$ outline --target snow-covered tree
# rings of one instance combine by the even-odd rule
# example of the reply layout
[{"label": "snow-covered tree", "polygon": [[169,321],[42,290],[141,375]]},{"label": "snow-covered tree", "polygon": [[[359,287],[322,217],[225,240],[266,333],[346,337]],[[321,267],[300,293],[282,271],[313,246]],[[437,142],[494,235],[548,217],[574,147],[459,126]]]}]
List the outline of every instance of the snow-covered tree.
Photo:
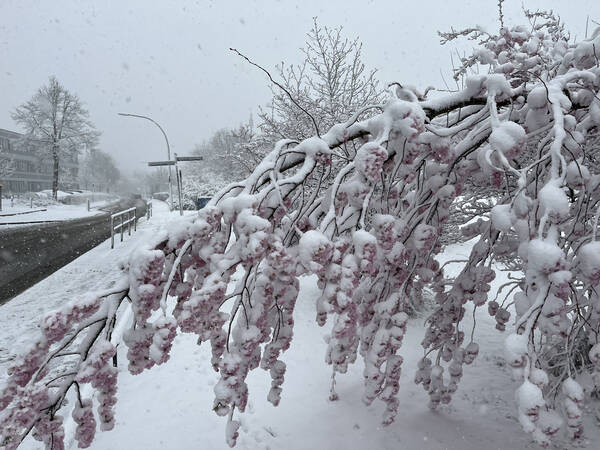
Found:
[{"label": "snow-covered tree", "polygon": [[52,186],[53,198],[56,199],[59,183],[60,171],[60,160],[65,157],[76,158],[79,151],[85,146],[94,147],[99,135],[89,119],[89,114],[77,95],[73,94],[60,84],[55,77],[51,75],[47,85],[42,86],[31,99],[20,106],[13,112],[12,117],[25,131],[25,144],[34,143],[34,147],[53,162],[53,181]]},{"label": "snow-covered tree", "polygon": [[214,176],[214,174],[209,174],[212,176],[200,179],[198,178],[184,179],[182,190],[182,200],[184,209],[197,209],[197,199],[202,198],[209,199],[227,184],[223,179]]},{"label": "snow-covered tree", "polygon": [[98,149],[88,149],[85,153],[80,163],[79,174],[79,184],[86,189],[92,189],[92,187],[98,190],[107,190],[114,187],[120,177],[120,172],[116,165],[112,156]]},{"label": "snow-covered tree", "polygon": [[[406,87],[390,84],[386,101],[348,112],[347,118],[302,141],[282,139],[246,179],[226,186],[200,212],[137,250],[131,257],[120,281],[109,289],[70,302],[42,320],[38,340],[10,369],[8,381],[0,391],[0,442],[10,450],[31,432],[49,448],[61,448],[64,434],[60,409],[72,415],[78,426],[75,436],[83,448],[92,441],[97,425],[92,408],[97,407],[101,430],[113,428],[117,373],[111,362],[120,336],[114,325],[120,310],[131,307],[133,320],[122,336],[131,373],[136,374],[168,361],[176,333],[192,333],[212,347],[212,365],[221,377],[215,387],[214,412],[226,418],[226,442],[234,446],[240,427],[235,411],[245,411],[250,393],[246,381],[249,371],[261,369],[269,373],[272,386],[267,398],[276,406],[280,403],[286,369],[285,352],[293,343],[295,301],[315,301],[317,323],[333,322],[325,361],[332,367],[330,399],[336,399],[335,379],[361,356],[364,366],[364,402],[380,401],[386,406],[382,422],[390,425],[398,412],[403,339],[409,314],[427,284],[433,289],[435,305],[426,322],[421,359],[414,380],[425,388],[431,409],[450,402],[459,385],[464,369],[478,357],[479,346],[463,322],[466,313],[484,307],[496,320],[499,331],[508,327],[505,357],[518,378],[517,405],[520,423],[536,442],[546,447],[561,428],[575,441],[583,438],[582,416],[587,396],[578,380],[582,373],[600,377],[600,245],[597,234],[600,211],[600,173],[591,161],[600,128],[600,28],[578,44],[569,42],[550,13],[527,13],[537,19],[531,27],[503,27],[494,35],[476,29],[448,34],[447,39],[463,35],[482,38],[479,46],[465,63],[465,88],[427,98]],[[459,275],[449,282],[436,258],[441,250],[439,238],[452,206],[468,178],[505,189],[488,218],[464,226],[463,233],[477,240]],[[507,255],[521,262],[521,276],[509,282],[509,294],[503,303],[488,297],[496,258]],[[317,299],[298,298],[299,276],[316,275],[321,293]],[[536,142],[536,157],[525,166],[514,162],[526,149],[527,142]],[[340,165],[331,186],[321,183],[333,164]],[[96,393],[95,399],[82,397],[80,384],[90,384]],[[76,395],[75,407],[64,406],[64,398],[71,389]],[[478,62],[481,74],[469,74],[468,68]],[[365,120],[362,114],[373,109],[377,114]],[[238,281],[231,281],[235,272],[243,274]]]},{"label": "snow-covered tree", "polygon": [[0,181],[4,180],[11,175],[14,171],[14,163],[13,159],[7,150],[0,148]]},{"label": "snow-covered tree", "polygon": [[[358,38],[351,40],[344,37],[342,26],[332,29],[320,26],[314,17],[313,26],[307,35],[305,46],[301,50],[304,62],[298,66],[281,64],[277,66],[278,80],[271,87],[273,95],[269,107],[260,109],[258,129],[254,129],[252,116],[248,122],[231,129],[224,128],[216,132],[210,140],[198,146],[198,152],[213,158],[216,171],[237,180],[249,175],[271,149],[275,142],[283,137],[300,140],[310,136],[320,127],[327,129],[336,123],[344,121],[356,110],[379,103],[382,98],[375,70],[367,71],[362,60],[362,44]],[[365,115],[369,114],[371,110],[367,108]],[[244,55],[232,49],[245,59]]]},{"label": "snow-covered tree", "polygon": [[137,174],[134,178],[141,180],[142,184],[146,187],[150,195],[154,193],[160,192],[164,192],[168,191],[169,181],[169,177],[168,170],[164,167],[157,167],[153,169],[142,174]]},{"label": "snow-covered tree", "polygon": [[306,44],[301,50],[304,61],[299,65],[286,65],[282,62],[277,68],[281,86],[272,86],[273,97],[268,108],[262,109],[259,115],[261,132],[273,142],[283,138],[290,139],[304,139],[316,134],[316,127],[326,131],[335,124],[346,121],[352,114],[368,105],[377,105],[382,98],[375,70],[367,70],[362,59],[362,44],[358,37],[352,40],[344,36],[342,27],[330,28],[319,25],[317,18],[313,18],[313,28],[307,34]]},{"label": "snow-covered tree", "polygon": [[261,161],[265,154],[264,148],[268,148],[269,144],[264,137],[256,133],[251,117],[247,123],[242,123],[233,128],[223,128],[215,132],[208,140],[196,145],[193,153],[203,156],[202,163],[189,165],[188,173],[193,173],[197,168],[203,172],[200,176],[205,178],[211,171],[213,177],[224,179],[229,181],[240,180],[251,174],[256,165]]},{"label": "snow-covered tree", "polygon": [[252,128],[252,120],[247,124],[242,124],[233,129],[224,128],[219,130],[208,140],[196,145],[192,153],[202,157],[202,161],[188,162],[180,166],[182,177],[182,200],[184,209],[196,209],[198,198],[210,198],[225,186],[235,180],[243,179],[259,161],[253,164],[247,159],[239,158],[241,145],[249,142],[253,135]]}]

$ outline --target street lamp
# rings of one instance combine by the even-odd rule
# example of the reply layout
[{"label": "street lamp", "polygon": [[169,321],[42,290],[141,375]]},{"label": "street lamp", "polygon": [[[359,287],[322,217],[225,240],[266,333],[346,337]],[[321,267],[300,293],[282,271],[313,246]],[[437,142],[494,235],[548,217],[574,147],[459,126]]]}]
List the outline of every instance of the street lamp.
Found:
[{"label": "street lamp", "polygon": [[[168,156],[168,160],[171,160],[170,151],[170,147],[168,139],[166,134],[162,127],[154,120],[151,118],[146,116],[134,114],[124,113],[118,113],[118,115],[128,117],[135,117],[148,120],[158,127],[164,136],[167,147]],[[169,171],[169,175],[168,179],[169,183],[169,190],[170,210],[173,211],[173,195],[172,186],[171,169],[170,165],[168,169]]]}]

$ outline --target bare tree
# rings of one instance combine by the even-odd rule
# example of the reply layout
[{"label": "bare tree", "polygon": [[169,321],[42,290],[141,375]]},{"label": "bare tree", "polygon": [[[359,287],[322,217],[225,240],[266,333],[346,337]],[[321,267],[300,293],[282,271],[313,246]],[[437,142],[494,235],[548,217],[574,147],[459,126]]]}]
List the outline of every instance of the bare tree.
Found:
[{"label": "bare tree", "polygon": [[56,200],[59,183],[60,165],[61,158],[68,156],[75,157],[78,151],[84,146],[94,146],[99,135],[90,121],[88,112],[84,107],[78,96],[68,91],[55,77],[51,75],[47,85],[42,86],[31,99],[15,109],[11,117],[25,129],[25,141],[35,144],[34,147],[43,154],[52,157],[53,171],[52,196]]}]

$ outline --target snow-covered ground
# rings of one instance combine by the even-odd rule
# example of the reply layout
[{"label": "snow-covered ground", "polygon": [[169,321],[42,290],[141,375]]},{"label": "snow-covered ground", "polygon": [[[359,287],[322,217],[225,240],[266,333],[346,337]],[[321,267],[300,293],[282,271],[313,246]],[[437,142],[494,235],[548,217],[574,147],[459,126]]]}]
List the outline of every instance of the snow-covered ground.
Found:
[{"label": "snow-covered ground", "polygon": [[[118,199],[116,195],[89,191],[79,191],[73,192],[57,191],[58,202],[52,199],[52,194],[50,190],[34,193],[28,193],[13,199],[3,198],[0,214],[0,224],[19,224],[27,222],[60,221],[92,216],[101,213],[100,209]],[[90,200],[90,211],[87,210],[87,200]]]},{"label": "snow-covered ground", "polygon": [[[362,364],[360,357],[344,376],[338,375],[336,389],[341,399],[335,402],[328,401],[330,369],[324,362],[328,327],[320,328],[315,323],[314,300],[318,294],[315,278],[309,277],[301,279],[301,290],[295,313],[295,337],[291,347],[282,358],[288,366],[280,405],[276,408],[266,401],[271,381],[268,373],[257,369],[249,375],[250,401],[246,413],[235,415],[243,421],[237,448],[245,449],[434,449],[468,450],[537,448],[522,431],[517,419],[514,392],[517,386],[503,360],[503,334],[494,329],[494,322],[483,308],[478,309],[475,337],[481,348],[479,356],[471,366],[466,366],[464,376],[451,404],[433,412],[428,409],[426,392],[412,382],[417,361],[422,355],[423,318],[411,320],[400,353],[404,358],[400,395],[401,405],[396,422],[385,428],[380,423],[383,405],[376,402],[367,408],[362,401]],[[225,420],[212,412],[213,388],[218,376],[210,367],[210,349],[208,345],[198,346],[192,335],[179,335],[175,341],[169,362],[134,377],[127,372],[124,347],[119,347],[119,401],[116,406],[116,428],[109,432],[99,432],[91,448],[95,450],[134,450],[225,449]],[[78,293],[105,287],[117,276],[116,262],[127,255],[135,245],[151,235],[168,220],[179,220],[177,215],[168,213],[164,204],[155,201],[155,216],[121,246],[111,251],[106,242],[76,260],[0,308],[0,384],[10,359],[27,342],[42,315]],[[441,261],[465,258],[471,246],[467,243],[448,247]],[[590,418],[586,424],[590,448],[600,448],[597,425]],[[501,272],[492,285],[492,292],[506,280],[506,274]],[[41,448],[36,441],[29,439],[21,446],[28,450]],[[459,264],[449,264],[449,271],[458,270]],[[470,332],[471,323],[465,319],[465,328]]]},{"label": "snow-covered ground", "polygon": [[[66,191],[57,190],[57,197],[58,201],[68,204],[86,203],[87,198],[93,202],[103,200],[111,200],[117,197],[113,194],[88,190]],[[39,199],[40,201],[52,199],[52,190],[44,190],[34,193],[33,192],[34,198]]]},{"label": "snow-covered ground", "polygon": [[103,213],[97,209],[106,206],[107,202],[104,200],[92,203],[89,212],[85,203],[76,205],[56,204],[51,204],[44,206],[36,206],[30,207],[29,203],[16,203],[12,207],[9,200],[3,200],[3,207],[0,213],[0,224],[19,224],[25,222],[60,221],[92,216]]}]

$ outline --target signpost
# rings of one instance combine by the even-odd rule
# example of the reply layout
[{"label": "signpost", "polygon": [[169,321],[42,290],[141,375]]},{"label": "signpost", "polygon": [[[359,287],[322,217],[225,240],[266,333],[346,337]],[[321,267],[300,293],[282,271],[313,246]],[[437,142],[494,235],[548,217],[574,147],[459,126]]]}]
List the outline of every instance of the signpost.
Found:
[{"label": "signpost", "polygon": [[[180,170],[177,165],[178,162],[199,161],[203,160],[203,156],[178,156],[174,152],[174,160],[156,161],[148,162],[148,167],[165,166],[175,166],[176,178],[177,182],[179,203],[180,215],[183,215],[182,192],[182,174]],[[171,201],[172,204],[172,198]]]},{"label": "signpost", "polygon": [[175,165],[175,161],[157,161],[153,162],[148,162],[148,166],[152,167],[157,166],[168,166]]}]

